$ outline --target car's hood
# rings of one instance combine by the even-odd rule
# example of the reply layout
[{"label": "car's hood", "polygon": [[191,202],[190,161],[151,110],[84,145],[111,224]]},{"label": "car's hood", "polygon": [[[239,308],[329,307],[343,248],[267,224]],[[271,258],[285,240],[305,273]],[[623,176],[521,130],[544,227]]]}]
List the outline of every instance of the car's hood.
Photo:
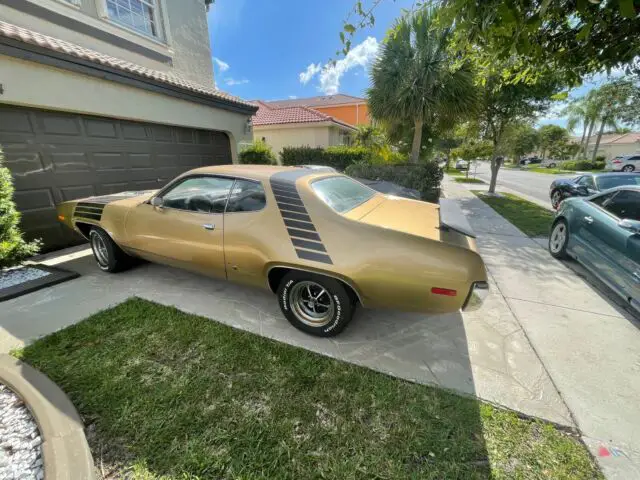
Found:
[{"label": "car's hood", "polygon": [[392,196],[385,196],[383,200],[374,208],[370,210],[357,219],[361,222],[436,240],[440,239],[440,233],[439,229],[440,225],[439,206],[435,204]]},{"label": "car's hood", "polygon": [[561,178],[557,179],[552,182],[552,185],[556,186],[563,185],[575,185],[576,177],[572,178]]}]

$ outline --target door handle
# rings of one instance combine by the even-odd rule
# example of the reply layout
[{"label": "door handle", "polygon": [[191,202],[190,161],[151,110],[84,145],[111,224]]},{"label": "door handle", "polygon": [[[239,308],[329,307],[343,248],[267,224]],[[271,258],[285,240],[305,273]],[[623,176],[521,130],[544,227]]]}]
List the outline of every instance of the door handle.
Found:
[{"label": "door handle", "polygon": [[586,216],[585,215],[584,220],[587,224],[592,224],[594,222],[593,217],[589,216]]},{"label": "door handle", "polygon": [[213,230],[215,229],[215,225],[213,224],[202,224],[203,228],[207,230]]}]

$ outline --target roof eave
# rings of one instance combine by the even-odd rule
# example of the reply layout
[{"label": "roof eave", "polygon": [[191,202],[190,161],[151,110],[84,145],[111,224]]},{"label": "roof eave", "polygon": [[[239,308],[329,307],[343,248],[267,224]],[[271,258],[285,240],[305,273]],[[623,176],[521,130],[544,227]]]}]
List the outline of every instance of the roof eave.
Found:
[{"label": "roof eave", "polygon": [[258,110],[258,106],[250,106],[221,98],[217,98],[179,87],[154,79],[79,58],[73,55],[56,51],[7,37],[0,37],[0,54],[20,59],[39,63],[54,67],[103,79],[153,92],[162,94],[204,105],[246,115],[253,115]]}]

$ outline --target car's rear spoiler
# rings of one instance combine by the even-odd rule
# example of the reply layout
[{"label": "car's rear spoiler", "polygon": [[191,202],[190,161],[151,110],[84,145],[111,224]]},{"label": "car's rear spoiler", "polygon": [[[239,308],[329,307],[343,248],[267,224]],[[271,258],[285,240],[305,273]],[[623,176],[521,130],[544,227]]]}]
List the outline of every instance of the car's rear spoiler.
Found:
[{"label": "car's rear spoiler", "polygon": [[447,199],[440,199],[439,207],[440,223],[440,228],[443,230],[452,230],[472,238],[476,238],[476,235],[469,223],[465,215],[455,201]]}]

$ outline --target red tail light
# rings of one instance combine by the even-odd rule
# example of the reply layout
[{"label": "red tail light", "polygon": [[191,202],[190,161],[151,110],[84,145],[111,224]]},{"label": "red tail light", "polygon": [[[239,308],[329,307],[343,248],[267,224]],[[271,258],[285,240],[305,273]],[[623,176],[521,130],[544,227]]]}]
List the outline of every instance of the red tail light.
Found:
[{"label": "red tail light", "polygon": [[450,296],[454,296],[458,295],[456,290],[448,289],[444,288],[434,287],[431,289],[431,293],[439,295]]}]

